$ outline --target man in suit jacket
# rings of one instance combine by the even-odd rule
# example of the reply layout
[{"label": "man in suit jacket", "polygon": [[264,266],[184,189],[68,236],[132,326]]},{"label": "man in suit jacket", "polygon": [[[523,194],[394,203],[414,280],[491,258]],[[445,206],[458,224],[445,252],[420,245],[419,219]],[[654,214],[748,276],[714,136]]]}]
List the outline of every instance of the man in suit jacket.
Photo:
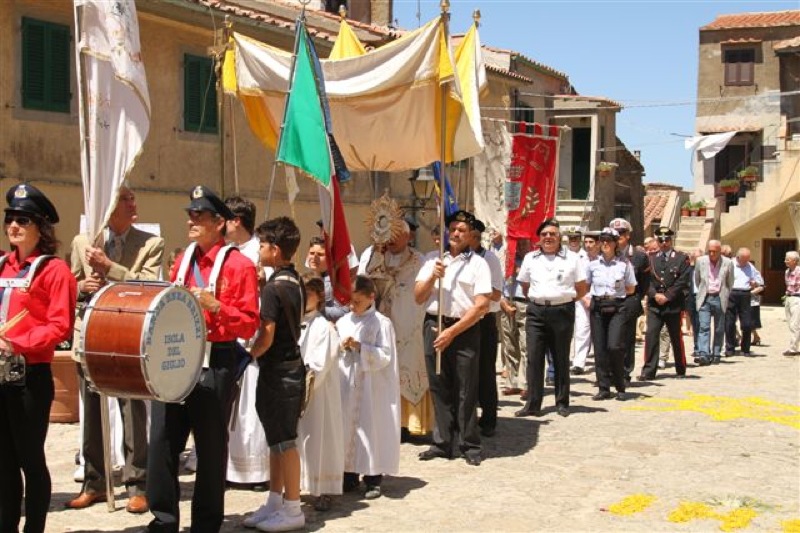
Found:
[{"label": "man in suit jacket", "polygon": [[[694,281],[696,288],[696,308],[698,312],[699,329],[697,344],[699,350],[694,362],[702,367],[711,364],[719,364],[724,342],[725,318],[730,292],[734,281],[732,260],[721,254],[721,243],[717,240],[710,240],[707,246],[707,255],[699,257],[696,261],[694,271]],[[712,317],[714,321],[713,345],[710,334]]]},{"label": "man in suit jacket", "polygon": [[672,240],[675,232],[667,227],[660,227],[655,234],[659,244],[659,251],[651,258],[652,268],[652,280],[648,290],[647,307],[647,328],[645,344],[645,364],[638,379],[644,381],[654,379],[658,368],[660,332],[663,326],[667,327],[671,342],[677,378],[685,378],[686,364],[681,328],[681,313],[684,308],[685,297],[690,281],[688,274],[689,261],[685,253],[674,250]]},{"label": "man in suit jacket", "polygon": [[[86,235],[78,234],[72,242],[71,259],[72,271],[78,281],[79,301],[88,302],[94,293],[110,281],[155,280],[159,278],[164,249],[164,239],[132,227],[138,216],[135,195],[126,185],[120,188],[117,205],[104,232],[105,247],[94,247]],[[143,513],[149,510],[145,494],[147,459],[147,414],[145,402],[141,400],[119,399],[123,425],[125,460],[122,478],[130,498],[126,509],[132,513]],[[83,455],[85,462],[84,484],[80,495],[64,504],[67,508],[82,509],[106,498],[106,488],[101,424],[99,395],[88,388],[82,368],[77,365],[84,399]]]}]

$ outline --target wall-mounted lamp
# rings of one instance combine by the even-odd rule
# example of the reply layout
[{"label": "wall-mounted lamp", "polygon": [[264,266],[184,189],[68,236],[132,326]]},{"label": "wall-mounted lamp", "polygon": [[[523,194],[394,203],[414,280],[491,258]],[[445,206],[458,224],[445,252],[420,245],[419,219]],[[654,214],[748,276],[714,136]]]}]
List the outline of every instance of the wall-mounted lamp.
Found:
[{"label": "wall-mounted lamp", "polygon": [[435,189],[435,182],[432,170],[428,167],[421,169],[413,176],[409,180],[411,184],[414,197],[415,200],[423,204],[432,196]]},{"label": "wall-mounted lamp", "polygon": [[775,227],[775,236],[778,238],[782,237],[781,236],[781,229],[779,225]]}]

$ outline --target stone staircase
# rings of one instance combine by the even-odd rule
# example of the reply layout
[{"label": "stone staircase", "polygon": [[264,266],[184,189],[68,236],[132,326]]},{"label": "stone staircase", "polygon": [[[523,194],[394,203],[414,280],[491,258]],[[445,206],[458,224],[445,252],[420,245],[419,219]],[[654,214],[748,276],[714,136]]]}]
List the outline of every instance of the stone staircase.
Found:
[{"label": "stone staircase", "polygon": [[591,226],[591,219],[593,215],[593,202],[589,201],[572,199],[559,199],[556,211],[556,218],[559,222],[562,228],[573,226],[583,227],[585,229]]},{"label": "stone staircase", "polygon": [[701,240],[706,221],[706,217],[693,216],[681,216],[675,239],[674,247],[679,250],[687,253],[701,246],[705,246],[705,242],[701,244]]}]

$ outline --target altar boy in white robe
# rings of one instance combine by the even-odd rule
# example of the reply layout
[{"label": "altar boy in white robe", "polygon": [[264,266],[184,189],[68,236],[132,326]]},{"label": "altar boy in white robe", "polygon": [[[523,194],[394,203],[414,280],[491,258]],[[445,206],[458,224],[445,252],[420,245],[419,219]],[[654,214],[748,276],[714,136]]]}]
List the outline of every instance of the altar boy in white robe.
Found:
[{"label": "altar boy in white robe", "polygon": [[365,497],[370,500],[380,497],[383,474],[396,474],[399,469],[400,443],[400,399],[398,366],[394,328],[390,320],[375,310],[375,285],[369,277],[357,276],[350,306],[352,311],[337,321],[342,351],[339,364],[340,369],[345,453],[343,491],[355,490],[359,485],[359,475],[364,475]]},{"label": "altar boy in white robe", "polygon": [[314,273],[307,273],[303,277],[305,292],[305,314],[302,324],[299,342],[302,356],[308,371],[314,372],[314,383],[309,402],[298,426],[298,446],[301,462],[301,489],[317,497],[313,507],[318,511],[328,511],[331,505],[331,495],[341,495],[344,467],[344,449],[340,381],[338,371],[338,360],[340,339],[335,327],[323,314],[325,307],[325,288],[323,280]]}]

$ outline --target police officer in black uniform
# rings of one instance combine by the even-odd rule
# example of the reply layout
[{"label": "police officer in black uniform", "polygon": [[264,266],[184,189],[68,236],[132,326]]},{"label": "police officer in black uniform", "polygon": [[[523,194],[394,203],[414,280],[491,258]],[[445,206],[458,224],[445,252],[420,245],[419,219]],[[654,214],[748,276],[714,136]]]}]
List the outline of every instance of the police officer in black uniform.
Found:
[{"label": "police officer in black uniform", "polygon": [[638,379],[642,381],[655,379],[658,366],[659,352],[659,337],[662,326],[667,326],[674,356],[677,378],[685,378],[686,362],[681,331],[681,312],[684,307],[685,296],[689,281],[689,260],[686,254],[673,249],[673,239],[674,233],[669,227],[660,227],[655,233],[660,249],[652,258],[652,278],[648,293],[647,327],[645,345],[645,364]]},{"label": "police officer in black uniform", "polygon": [[625,382],[630,382],[635,365],[636,327],[638,319],[644,312],[642,301],[647,295],[650,283],[651,273],[651,265],[646,253],[637,249],[630,243],[632,228],[630,222],[622,218],[615,218],[608,225],[619,233],[618,246],[619,254],[626,257],[633,267],[637,285],[634,293],[626,296],[623,306],[627,315],[626,351],[624,361]]}]

